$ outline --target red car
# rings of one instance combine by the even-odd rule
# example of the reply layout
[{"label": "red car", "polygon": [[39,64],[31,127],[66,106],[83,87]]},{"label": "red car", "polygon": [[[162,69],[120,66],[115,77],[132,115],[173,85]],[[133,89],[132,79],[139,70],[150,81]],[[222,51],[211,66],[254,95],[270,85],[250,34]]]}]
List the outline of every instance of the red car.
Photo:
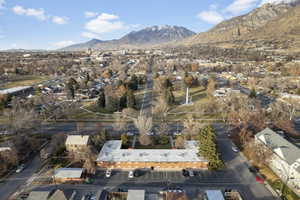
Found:
[{"label": "red car", "polygon": [[256,176],[256,182],[263,184],[264,184],[264,179],[258,176]]}]

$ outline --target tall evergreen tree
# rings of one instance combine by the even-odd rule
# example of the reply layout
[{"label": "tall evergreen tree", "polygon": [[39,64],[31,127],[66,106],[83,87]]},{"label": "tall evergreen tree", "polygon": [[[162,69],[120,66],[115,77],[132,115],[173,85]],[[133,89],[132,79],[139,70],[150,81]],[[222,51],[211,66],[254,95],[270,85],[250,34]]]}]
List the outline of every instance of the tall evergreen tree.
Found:
[{"label": "tall evergreen tree", "polygon": [[99,98],[98,96],[97,104],[99,108],[104,108],[105,106],[105,94],[103,90],[102,89],[99,93]]}]

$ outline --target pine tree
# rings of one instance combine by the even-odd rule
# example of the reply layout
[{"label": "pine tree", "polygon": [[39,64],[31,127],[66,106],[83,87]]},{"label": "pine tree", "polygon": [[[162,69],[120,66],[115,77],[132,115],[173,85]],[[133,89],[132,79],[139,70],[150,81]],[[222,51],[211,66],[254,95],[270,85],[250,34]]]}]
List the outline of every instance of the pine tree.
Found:
[{"label": "pine tree", "polygon": [[105,106],[105,95],[103,90],[101,90],[99,94],[98,101],[97,99],[97,104],[99,108],[104,108]]}]

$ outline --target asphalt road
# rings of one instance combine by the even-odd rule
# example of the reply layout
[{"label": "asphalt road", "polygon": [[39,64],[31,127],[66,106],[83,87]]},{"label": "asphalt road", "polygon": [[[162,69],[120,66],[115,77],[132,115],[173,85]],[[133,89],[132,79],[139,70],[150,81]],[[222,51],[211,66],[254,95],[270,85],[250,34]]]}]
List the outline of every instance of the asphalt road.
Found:
[{"label": "asphalt road", "polygon": [[141,107],[141,113],[142,113],[147,116],[150,117],[152,116],[152,107],[153,85],[153,75],[152,71],[153,59],[151,59],[147,67],[146,74],[146,86],[145,88],[146,92],[144,94],[143,101]]},{"label": "asphalt road", "polygon": [[41,164],[39,157],[40,156],[36,156],[26,163],[26,168],[20,173],[15,173],[10,176],[4,182],[0,183],[0,200],[7,200],[11,194],[12,195],[15,192],[23,187],[26,187],[27,184],[31,184],[30,183],[35,172],[40,168]]}]

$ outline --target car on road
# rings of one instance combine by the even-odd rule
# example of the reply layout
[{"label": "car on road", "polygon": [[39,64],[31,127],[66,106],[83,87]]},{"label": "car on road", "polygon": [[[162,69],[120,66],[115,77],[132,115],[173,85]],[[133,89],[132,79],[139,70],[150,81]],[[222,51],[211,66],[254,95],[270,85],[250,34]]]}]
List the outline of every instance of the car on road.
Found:
[{"label": "car on road", "polygon": [[232,147],[232,151],[236,152],[237,154],[239,151],[239,149],[237,147],[233,146]]},{"label": "car on road", "polygon": [[154,132],[147,132],[146,134],[149,136],[153,136],[154,134]]},{"label": "car on road", "polygon": [[129,136],[133,136],[136,135],[132,132],[127,132],[126,135]]},{"label": "car on road", "polygon": [[112,172],[109,168],[108,171],[107,169],[105,174],[106,178],[110,178],[112,174]]},{"label": "car on road", "polygon": [[128,178],[132,179],[133,177],[134,179],[134,172],[132,171],[130,171],[128,175]]},{"label": "car on road", "polygon": [[173,133],[174,136],[178,136],[182,135],[182,133],[178,131],[177,131]]},{"label": "car on road", "polygon": [[18,166],[17,170],[16,168],[16,173],[20,173],[25,169],[25,165],[24,164],[20,164],[22,165]]}]

